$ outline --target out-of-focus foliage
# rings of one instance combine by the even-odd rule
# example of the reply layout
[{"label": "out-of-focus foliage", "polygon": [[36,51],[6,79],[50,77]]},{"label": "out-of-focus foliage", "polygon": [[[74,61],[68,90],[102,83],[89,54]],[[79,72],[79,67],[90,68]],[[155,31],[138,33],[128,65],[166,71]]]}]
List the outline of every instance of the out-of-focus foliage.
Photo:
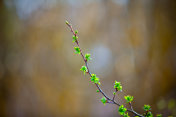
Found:
[{"label": "out-of-focus foliage", "polygon": [[169,97],[168,99],[162,99],[158,100],[157,104],[157,108],[161,111],[165,111],[171,113],[171,115],[176,115],[176,100],[172,98]]},{"label": "out-of-focus foliage", "polygon": [[96,74],[100,78],[103,89],[107,94],[111,96],[114,90],[112,85],[115,80],[120,81],[123,87],[123,92],[117,92],[116,100],[126,106],[126,101],[124,95],[130,94],[134,96],[133,105],[136,111],[143,113],[142,105],[146,104],[150,104],[155,115],[160,112],[163,116],[170,115],[175,116],[176,109],[175,102],[176,96],[175,92],[176,74],[175,70],[176,66],[176,1],[174,0],[78,0],[0,0],[0,14],[1,24],[0,33],[0,117],[94,117],[111,117],[118,116],[118,108],[111,105],[102,106],[99,100],[102,96],[94,90],[97,90],[90,81],[88,76],[85,77],[79,69],[83,63],[81,57],[74,54],[74,50],[70,31],[65,24],[65,20],[68,20],[75,28],[79,30],[78,34],[81,47],[84,53],[90,53],[92,59],[89,64],[91,72]]}]

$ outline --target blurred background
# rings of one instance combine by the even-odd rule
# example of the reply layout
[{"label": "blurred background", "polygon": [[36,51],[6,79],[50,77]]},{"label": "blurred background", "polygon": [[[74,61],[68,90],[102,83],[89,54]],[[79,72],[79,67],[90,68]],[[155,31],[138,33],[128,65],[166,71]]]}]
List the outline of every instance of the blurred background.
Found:
[{"label": "blurred background", "polygon": [[113,84],[115,80],[120,81],[123,86],[123,93],[119,93],[115,100],[121,104],[126,104],[122,96],[129,94],[134,96],[133,108],[140,113],[144,112],[142,108],[144,104],[151,104],[154,115],[160,113],[166,116],[171,115],[176,116],[176,30],[176,0],[0,0],[0,96],[0,117],[118,117],[118,107],[113,105],[104,105],[100,103],[101,94],[96,93],[96,87],[90,81],[88,75],[84,76],[79,69],[84,63],[81,56],[75,55],[73,47],[75,46],[72,42],[72,35],[69,29],[65,24],[65,20],[68,20],[79,33],[79,38],[81,47],[84,53],[88,52],[92,54],[92,59],[89,64],[91,72],[97,74],[100,79],[102,88],[111,98],[113,91]]}]

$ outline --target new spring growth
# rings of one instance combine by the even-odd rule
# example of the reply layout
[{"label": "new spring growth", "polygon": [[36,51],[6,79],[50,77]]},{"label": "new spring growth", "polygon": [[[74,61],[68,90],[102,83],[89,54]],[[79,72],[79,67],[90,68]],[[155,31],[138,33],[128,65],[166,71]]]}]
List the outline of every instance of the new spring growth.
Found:
[{"label": "new spring growth", "polygon": [[98,77],[96,77],[96,74],[91,74],[91,81],[96,84],[99,84],[100,86],[100,82]]},{"label": "new spring growth", "polygon": [[119,110],[118,111],[120,115],[124,115],[127,110],[122,104],[120,107],[119,105]]},{"label": "new spring growth", "polygon": [[75,34],[79,33],[78,32],[78,30],[75,30]]},{"label": "new spring growth", "polygon": [[131,103],[133,100],[133,96],[127,95],[128,96],[124,96],[124,97],[127,102],[127,103]]},{"label": "new spring growth", "polygon": [[[73,35],[73,43],[74,41],[77,45],[77,47],[74,47],[75,53],[77,54],[81,54],[82,57],[85,63],[85,66],[82,66],[80,70],[84,72],[85,75],[86,71],[90,76],[91,82],[92,82],[96,85],[98,89],[97,92],[99,92],[104,96],[101,99],[101,101],[105,106],[107,102],[108,103],[114,104],[118,106],[119,106],[118,112],[121,113],[119,114],[125,117],[129,117],[128,113],[126,111],[133,113],[135,116],[144,117],[144,116],[147,117],[151,117],[152,115],[152,113],[148,110],[151,110],[149,105],[144,105],[144,110],[146,110],[146,111],[145,115],[141,115],[136,112],[132,109],[132,105],[131,108],[131,110],[126,108],[122,105],[121,105],[114,100],[115,96],[117,92],[118,91],[122,91],[122,87],[120,82],[115,81],[114,86],[115,92],[113,92],[113,96],[114,95],[112,99],[107,96],[99,86],[100,85],[100,81],[98,77],[97,78],[96,74],[92,74],[90,73],[87,65],[87,61],[91,60],[89,52],[88,54],[87,52],[84,56],[79,46],[78,37],[77,38],[78,31],[76,30],[74,31],[71,24],[67,21],[65,21],[66,24],[70,29]],[[129,104],[130,104],[132,100],[133,102],[133,96],[130,96],[128,95],[124,97]],[[162,117],[158,115],[157,117]]]},{"label": "new spring growth", "polygon": [[80,70],[84,72],[84,76],[87,71],[87,67],[86,66],[82,66]]},{"label": "new spring growth", "polygon": [[153,114],[151,112],[147,112],[145,115],[145,117],[153,117]]},{"label": "new spring growth", "polygon": [[151,106],[149,105],[144,105],[143,109],[146,111],[150,111],[151,110]]},{"label": "new spring growth", "polygon": [[122,91],[122,87],[120,82],[115,81],[114,85],[114,89],[116,89],[118,91]]},{"label": "new spring growth", "polygon": [[105,106],[107,102],[107,100],[104,96],[103,98],[102,96],[101,101]]},{"label": "new spring growth", "polygon": [[69,25],[69,23],[66,19],[65,23],[68,25]]},{"label": "new spring growth", "polygon": [[73,40],[72,43],[73,41],[73,43],[77,41],[78,37],[74,35],[72,36]]},{"label": "new spring growth", "polygon": [[91,54],[87,53],[85,55],[86,62],[87,61],[91,60],[90,55]]},{"label": "new spring growth", "polygon": [[75,51],[76,54],[80,54],[80,48],[78,47],[74,47]]},{"label": "new spring growth", "polygon": [[124,113],[123,117],[131,117],[127,114],[129,113]]}]

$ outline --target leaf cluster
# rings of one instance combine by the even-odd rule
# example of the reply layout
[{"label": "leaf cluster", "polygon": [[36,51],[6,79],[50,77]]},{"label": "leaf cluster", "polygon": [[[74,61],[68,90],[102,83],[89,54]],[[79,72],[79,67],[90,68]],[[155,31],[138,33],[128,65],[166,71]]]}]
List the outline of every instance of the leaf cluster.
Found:
[{"label": "leaf cluster", "polygon": [[118,111],[120,115],[125,115],[125,113],[127,110],[122,104],[120,107],[119,105],[119,110]]},{"label": "leaf cluster", "polygon": [[105,106],[107,102],[107,100],[104,96],[103,98],[102,96],[101,101]]},{"label": "leaf cluster", "polygon": [[87,67],[86,66],[82,66],[80,70],[84,72],[84,76],[87,71]]},{"label": "leaf cluster", "polygon": [[75,51],[76,54],[80,54],[81,52],[80,53],[80,48],[78,47],[74,47]]},{"label": "leaf cluster", "polygon": [[149,105],[144,105],[143,109],[146,111],[150,111],[151,110],[151,106]]},{"label": "leaf cluster", "polygon": [[128,96],[124,96],[124,97],[127,102],[127,103],[131,103],[133,100],[133,96],[127,95]]},{"label": "leaf cluster", "polygon": [[[115,96],[118,91],[122,91],[122,87],[121,82],[119,82],[115,81],[114,86],[115,92],[113,92],[113,99],[111,99],[107,96],[104,93],[99,86],[100,84],[100,79],[95,75],[97,74],[91,74],[89,71],[87,64],[87,62],[91,60],[91,55],[88,53],[87,52],[84,56],[81,50],[79,45],[78,38],[77,33],[78,35],[78,30],[73,31],[73,29],[71,25],[68,21],[65,21],[66,25],[70,28],[72,33],[73,33],[72,39],[74,40],[72,41],[76,43],[78,47],[74,47],[75,53],[77,54],[81,54],[85,63],[85,65],[81,67],[81,69],[80,70],[84,72],[84,76],[86,72],[87,73],[91,76],[90,78],[92,83],[93,81],[94,85],[95,83],[98,89],[97,92],[99,92],[103,94],[105,96],[100,99],[103,104],[106,105],[106,103],[110,103],[118,105],[114,100],[115,98]],[[144,105],[143,109],[146,111],[143,115],[137,114],[139,113],[135,114],[137,113],[133,110],[131,103],[133,100],[133,96],[127,95],[128,96],[124,96],[124,98],[126,101],[126,102],[130,104],[131,108],[131,110],[124,107],[124,105],[120,105],[118,110],[119,114],[123,116],[124,117],[131,117],[129,116],[127,111],[131,112],[135,115],[139,115],[134,117],[140,117],[138,116],[143,117],[143,116],[146,117],[153,117],[153,115],[151,111],[150,113],[151,107],[150,105]],[[157,114],[156,117],[162,117],[162,115],[161,114]]]},{"label": "leaf cluster", "polygon": [[87,61],[91,60],[90,55],[88,52],[86,55],[85,53],[85,57],[86,61]]},{"label": "leaf cluster", "polygon": [[122,87],[120,82],[115,81],[114,85],[114,89],[116,89],[118,91],[122,91]]},{"label": "leaf cluster", "polygon": [[101,85],[100,84],[99,78],[95,75],[97,74],[91,74],[91,81],[96,84],[97,84]]}]

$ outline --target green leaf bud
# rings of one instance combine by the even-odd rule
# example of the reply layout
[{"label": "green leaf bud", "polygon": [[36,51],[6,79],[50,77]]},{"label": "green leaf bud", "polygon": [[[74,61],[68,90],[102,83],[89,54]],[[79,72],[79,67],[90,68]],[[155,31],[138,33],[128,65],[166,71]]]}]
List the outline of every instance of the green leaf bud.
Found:
[{"label": "green leaf bud", "polygon": [[146,111],[147,111],[151,110],[151,106],[149,105],[144,105],[143,109]]},{"label": "green leaf bud", "polygon": [[76,54],[80,54],[80,48],[78,47],[74,47],[75,51]]},{"label": "green leaf bud", "polygon": [[69,23],[66,19],[65,23],[68,25],[69,25]]},{"label": "green leaf bud", "polygon": [[95,74],[91,74],[91,81],[96,84],[99,84],[99,78],[95,76],[97,75]]},{"label": "green leaf bud", "polygon": [[133,96],[127,95],[128,96],[124,96],[124,97],[128,104],[129,103],[133,101]]},{"label": "green leaf bud", "polygon": [[131,117],[127,114],[129,113],[124,113],[123,117]]},{"label": "green leaf bud", "polygon": [[80,70],[84,72],[84,76],[87,71],[87,67],[86,66],[82,66]]},{"label": "green leaf bud", "polygon": [[78,32],[78,30],[75,30],[75,34],[79,33]]},{"label": "green leaf bud", "polygon": [[101,101],[105,106],[107,102],[107,100],[104,96],[103,98],[102,96]]},{"label": "green leaf bud", "polygon": [[101,85],[101,83],[99,82],[96,84]]},{"label": "green leaf bud", "polygon": [[146,117],[153,117],[153,114],[151,112],[147,112],[145,116]]},{"label": "green leaf bud", "polygon": [[117,89],[117,91],[122,91],[122,87],[120,82],[115,81],[114,86],[115,89]]},{"label": "green leaf bud", "polygon": [[87,61],[91,60],[90,55],[88,52],[86,55],[85,53],[85,57]]},{"label": "green leaf bud", "polygon": [[72,35],[73,41],[71,42],[76,42],[77,38],[78,39],[77,35],[76,38],[74,34],[73,37]]},{"label": "green leaf bud", "polygon": [[127,110],[122,104],[120,107],[119,105],[119,110],[118,111],[120,115],[124,115]]}]

